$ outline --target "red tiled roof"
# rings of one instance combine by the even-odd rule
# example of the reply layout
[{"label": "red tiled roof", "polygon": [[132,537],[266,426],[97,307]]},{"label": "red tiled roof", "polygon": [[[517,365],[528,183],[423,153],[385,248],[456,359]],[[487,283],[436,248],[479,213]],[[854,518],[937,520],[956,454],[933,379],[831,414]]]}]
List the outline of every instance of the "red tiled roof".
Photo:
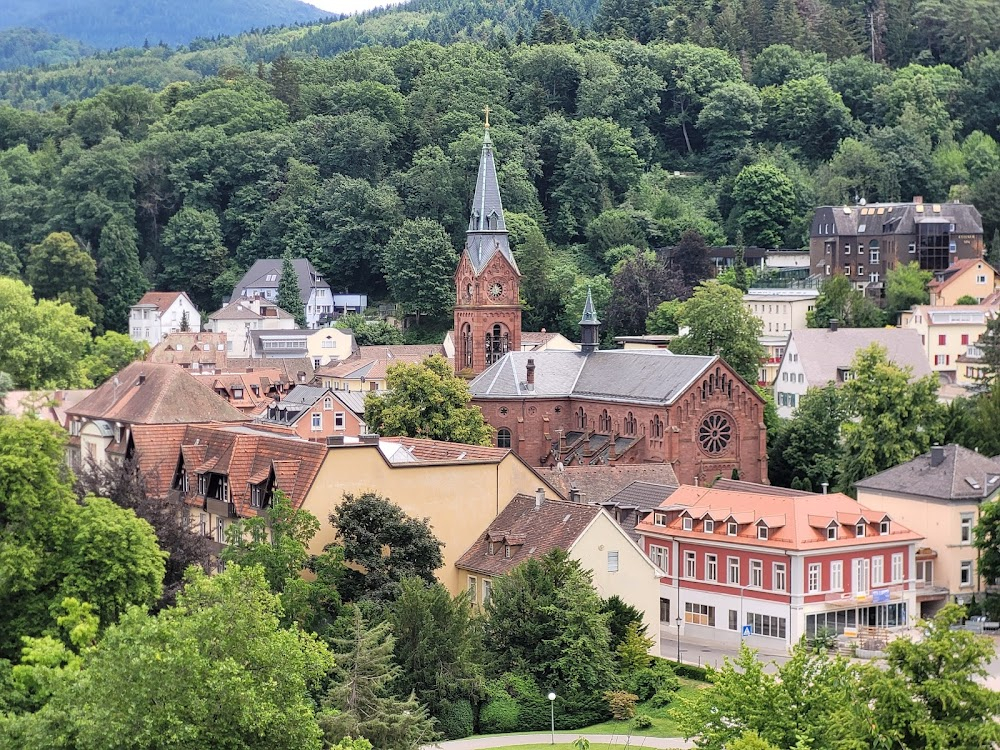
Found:
[{"label": "red tiled roof", "polygon": [[211,366],[217,369],[225,369],[227,365],[227,334],[211,332],[173,332],[166,335],[163,340],[150,351],[146,358],[148,362],[186,366],[197,363],[201,366]]},{"label": "red tiled roof", "polygon": [[[555,548],[568,550],[600,513],[604,512],[601,507],[556,500],[544,500],[538,507],[534,497],[518,493],[455,564],[458,568],[494,576],[503,575],[525,560],[543,556]],[[505,557],[505,546],[510,546],[511,557]],[[491,539],[494,544],[494,554],[489,551]]]},{"label": "red tiled roof", "polygon": [[134,425],[131,429],[131,436],[140,470],[144,477],[147,491],[150,497],[160,498],[165,497],[169,489],[178,460],[178,453],[187,425]]},{"label": "red tiled roof", "polygon": [[[895,521],[891,522],[889,535],[879,535],[879,522],[887,514],[863,506],[855,500],[841,493],[781,496],[756,492],[732,491],[682,485],[661,507],[684,505],[689,506],[665,526],[654,526],[652,514],[635,527],[641,533],[704,540],[714,538],[721,542],[740,543],[761,547],[797,550],[850,547],[859,545],[915,541],[924,538]],[[704,532],[700,523],[687,532],[683,528],[683,515],[699,519],[707,515],[722,521],[731,518],[741,525],[735,538],[728,536],[725,524],[716,523],[714,532]],[[834,520],[849,527],[839,533],[836,540],[827,540],[825,529]],[[856,520],[863,515],[869,523],[865,536],[856,538],[853,527]],[[768,525],[768,540],[758,539],[757,524]]]},{"label": "red tiled roof", "polygon": [[666,463],[645,463],[592,466],[577,466],[557,468],[547,467],[535,469],[539,474],[565,497],[570,497],[570,490],[578,490],[581,495],[581,501],[587,503],[600,503],[615,495],[634,482],[641,481],[659,484],[677,486],[679,483],[671,465]]},{"label": "red tiled roof", "polygon": [[937,278],[928,283],[928,288],[934,290],[939,291],[961,276],[963,271],[971,267],[976,264],[986,262],[981,258],[968,258],[957,260],[945,269],[943,269],[937,273]]},{"label": "red tiled roof", "polygon": [[153,305],[162,312],[167,310],[184,292],[147,292],[135,305]]},{"label": "red tiled roof", "polygon": [[479,446],[426,439],[403,437],[382,437],[381,442],[394,442],[405,446],[413,457],[424,462],[481,461],[499,462],[510,453],[510,449]]},{"label": "red tiled roof", "polygon": [[207,386],[181,368],[174,365],[143,362],[133,362],[104,383],[89,396],[66,411],[69,416],[116,421],[128,424],[195,424],[211,422],[243,422],[249,419],[230,405]]},{"label": "red tiled roof", "polygon": [[[257,483],[274,471],[276,486],[287,494],[295,507],[299,507],[316,477],[327,451],[326,446],[296,438],[244,427],[207,426],[188,426],[184,432],[181,455],[193,447],[204,448],[205,465],[214,473],[227,475],[231,495],[238,515],[243,517],[256,515],[256,511],[250,504],[250,482]],[[189,472],[197,472],[199,467],[193,467],[184,460]],[[190,483],[192,493],[196,487],[195,483]]]}]

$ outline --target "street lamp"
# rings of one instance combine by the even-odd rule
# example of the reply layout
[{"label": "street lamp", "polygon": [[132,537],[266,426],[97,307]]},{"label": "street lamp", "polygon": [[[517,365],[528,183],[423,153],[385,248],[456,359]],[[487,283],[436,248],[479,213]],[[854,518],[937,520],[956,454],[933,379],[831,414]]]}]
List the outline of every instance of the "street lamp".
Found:
[{"label": "street lamp", "polygon": [[677,627],[677,663],[680,664],[681,656],[681,651],[680,636],[681,626],[684,620],[679,616],[675,618],[675,623]]},{"label": "street lamp", "polygon": [[551,735],[551,740],[550,744],[554,745],[554,701],[556,698],[556,692],[550,691],[547,696],[550,702]]}]

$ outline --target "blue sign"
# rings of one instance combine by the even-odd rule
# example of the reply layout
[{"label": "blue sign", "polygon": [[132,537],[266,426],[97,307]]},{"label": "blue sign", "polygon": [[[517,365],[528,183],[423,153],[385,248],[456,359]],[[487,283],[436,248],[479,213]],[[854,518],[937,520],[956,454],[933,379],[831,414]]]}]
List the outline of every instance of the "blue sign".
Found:
[{"label": "blue sign", "polygon": [[890,591],[886,589],[881,590],[872,590],[872,599],[873,603],[888,603],[890,600]]},{"label": "blue sign", "polygon": [[742,637],[747,637],[752,635],[752,625],[744,625],[742,628],[742,634],[741,632]]}]

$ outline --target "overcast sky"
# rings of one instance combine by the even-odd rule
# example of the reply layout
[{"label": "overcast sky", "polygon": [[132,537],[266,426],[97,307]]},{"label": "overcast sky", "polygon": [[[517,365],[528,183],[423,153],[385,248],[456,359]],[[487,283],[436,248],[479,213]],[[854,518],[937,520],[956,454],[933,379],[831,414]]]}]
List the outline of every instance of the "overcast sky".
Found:
[{"label": "overcast sky", "polygon": [[399,4],[400,0],[304,0],[307,2],[326,11],[337,13],[350,13],[375,7],[390,5]]}]

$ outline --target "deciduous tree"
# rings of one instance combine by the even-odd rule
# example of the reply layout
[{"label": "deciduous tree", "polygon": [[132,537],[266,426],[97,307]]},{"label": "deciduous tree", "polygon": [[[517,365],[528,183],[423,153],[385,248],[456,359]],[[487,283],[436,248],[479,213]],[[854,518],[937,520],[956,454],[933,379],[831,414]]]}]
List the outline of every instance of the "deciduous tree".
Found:
[{"label": "deciduous tree", "polygon": [[431,219],[405,220],[393,235],[382,254],[383,268],[387,283],[395,301],[399,302],[410,312],[416,315],[418,323],[422,315],[439,316],[448,311],[454,303],[454,287],[452,276],[458,260],[456,252],[442,226]]},{"label": "deciduous tree", "polygon": [[899,313],[910,309],[913,305],[928,304],[929,300],[928,283],[933,279],[930,271],[921,270],[918,263],[914,261],[908,264],[898,264],[886,274],[886,284],[887,310],[890,320],[895,322]]}]

